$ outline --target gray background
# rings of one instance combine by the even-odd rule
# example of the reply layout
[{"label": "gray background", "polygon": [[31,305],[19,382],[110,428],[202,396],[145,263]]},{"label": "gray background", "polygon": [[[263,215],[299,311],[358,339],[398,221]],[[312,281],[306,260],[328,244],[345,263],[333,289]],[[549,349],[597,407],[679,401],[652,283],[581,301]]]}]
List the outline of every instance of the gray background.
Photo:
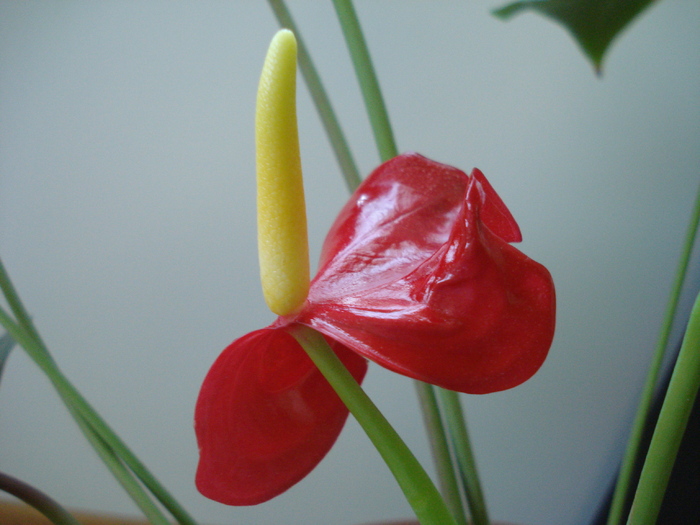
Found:
[{"label": "gray background", "polygon": [[[193,406],[204,374],[221,349],[238,336],[272,322],[259,291],[255,239],[253,122],[255,92],[264,54],[277,25],[265,2],[4,2],[0,3],[0,252],[39,328],[65,373],[194,515],[205,524],[352,524],[411,515],[399,489],[354,421],[349,422],[331,453],[309,477],[280,497],[256,508],[230,508],[203,499],[192,486],[197,454],[192,425]],[[549,360],[532,380],[513,391],[464,399],[490,509],[494,518],[532,525],[585,525],[612,477],[658,330],[700,171],[700,4],[687,0],[667,0],[654,7],[612,47],[602,79],[597,78],[563,29],[533,14],[503,24],[487,13],[499,2],[357,2],[400,146],[467,170],[481,168],[517,218],[525,237],[520,249],[550,268],[558,291],[558,329]],[[38,368],[19,349],[10,357],[0,389],[0,469],[34,483],[67,506],[131,514],[137,511],[93,454]],[[340,31],[330,3],[301,1],[290,3],[348,135],[363,174],[379,163]],[[299,89],[299,117],[313,259],[347,193],[305,88]],[[365,386],[424,464],[430,460],[411,381],[372,365]]]}]

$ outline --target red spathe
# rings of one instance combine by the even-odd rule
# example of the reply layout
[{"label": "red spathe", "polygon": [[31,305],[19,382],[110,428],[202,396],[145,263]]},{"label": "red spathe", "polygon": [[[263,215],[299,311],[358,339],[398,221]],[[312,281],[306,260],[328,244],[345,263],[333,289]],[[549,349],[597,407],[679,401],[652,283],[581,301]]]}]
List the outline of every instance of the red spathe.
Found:
[{"label": "red spathe", "polygon": [[312,283],[306,307],[291,320],[308,325],[383,366],[404,375],[459,392],[482,394],[512,388],[530,378],[544,362],[553,337],[555,321],[555,298],[553,282],[547,269],[508,244],[522,240],[517,223],[481,172],[475,169],[471,176],[416,154],[404,154],[385,163],[366,179],[340,213],[325,242],[319,271]]},{"label": "red spathe", "polygon": [[196,406],[195,428],[201,454],[195,483],[203,495],[229,505],[258,504],[280,494],[308,474],[331,448],[348,416],[346,408],[285,327],[296,322],[319,330],[358,381],[364,377],[369,359],[395,372],[449,389],[478,395],[512,388],[530,378],[542,365],[553,339],[555,320],[555,294],[550,272],[509,244],[521,240],[520,230],[508,209],[478,169],[470,175],[416,154],[404,154],[383,164],[364,181],[337,217],[324,243],[318,274],[311,283],[308,300],[296,315],[278,318],[270,327],[251,333],[233,342],[215,362],[204,381]]}]

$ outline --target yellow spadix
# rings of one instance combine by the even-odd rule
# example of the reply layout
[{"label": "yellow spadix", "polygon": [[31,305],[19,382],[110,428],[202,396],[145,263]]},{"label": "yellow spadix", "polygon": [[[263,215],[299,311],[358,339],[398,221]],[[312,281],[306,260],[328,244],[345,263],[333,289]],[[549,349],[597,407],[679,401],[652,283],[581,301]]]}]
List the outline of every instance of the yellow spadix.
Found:
[{"label": "yellow spadix", "polygon": [[258,240],[259,260],[263,293],[268,306],[276,315],[287,315],[293,313],[302,306],[307,296],[309,287],[309,260],[306,215],[296,116],[296,68],[297,48],[296,39],[290,30],[281,30],[273,38],[266,57],[258,89],[256,111],[256,145]]}]

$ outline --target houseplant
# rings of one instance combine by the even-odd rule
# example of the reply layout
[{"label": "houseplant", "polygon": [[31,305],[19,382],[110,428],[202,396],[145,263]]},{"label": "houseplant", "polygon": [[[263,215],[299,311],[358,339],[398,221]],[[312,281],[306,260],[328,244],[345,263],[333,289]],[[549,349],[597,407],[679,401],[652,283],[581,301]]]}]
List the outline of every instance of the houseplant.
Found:
[{"label": "houseplant", "polygon": [[[465,162],[478,162],[476,158],[475,157],[472,161],[471,157],[470,159],[466,159]],[[230,333],[231,331],[229,328],[227,331],[226,329],[227,335],[227,337],[230,338],[232,334]],[[211,346],[216,346],[216,350],[215,351],[212,347],[212,352],[218,351],[218,346],[214,345]],[[479,124],[483,126],[485,124],[481,122]],[[469,140],[465,140],[464,142],[469,142]],[[324,225],[324,230],[327,225],[328,224],[327,222],[325,227]],[[375,164],[374,160],[371,165]],[[512,30],[512,27],[507,29]],[[21,285],[19,289],[23,288]],[[396,114],[396,111],[392,113]],[[472,158],[475,155],[471,155]],[[503,187],[499,185],[499,188]],[[460,138],[460,142],[462,141]],[[456,161],[455,164],[457,164]],[[204,365],[205,364],[201,365],[204,366]],[[489,170],[492,171],[494,170]],[[474,425],[477,426],[479,425]]]}]

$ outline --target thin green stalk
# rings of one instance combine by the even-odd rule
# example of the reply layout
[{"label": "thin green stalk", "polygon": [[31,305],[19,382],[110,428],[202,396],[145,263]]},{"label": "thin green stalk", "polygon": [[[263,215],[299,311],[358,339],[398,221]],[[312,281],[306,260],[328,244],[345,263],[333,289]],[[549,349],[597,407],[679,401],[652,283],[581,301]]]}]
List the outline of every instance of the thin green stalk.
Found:
[{"label": "thin green stalk", "polygon": [[267,0],[279,22],[280,26],[291,30],[295,35],[297,40],[299,66],[334,152],[347,186],[351,193],[359,186],[361,179],[344,134],[341,128],[324,87],[306,46],[288,8],[283,0]]},{"label": "thin green stalk", "polygon": [[[398,152],[388,114],[366,42],[356,13],[351,0],[334,0],[334,4],[351,56],[370,121],[381,160],[385,161],[396,156]],[[431,442],[441,439],[439,435],[445,431],[441,427],[441,419],[432,416],[423,412],[423,418],[432,422],[426,428]],[[438,473],[441,479],[441,486],[454,486],[450,478],[454,474],[454,470],[444,468],[442,463],[445,458],[434,456]],[[476,470],[461,474],[472,480],[476,480],[478,486],[478,478]],[[449,501],[454,501],[454,496],[448,493],[444,494]],[[430,385],[428,389],[435,389]],[[452,475],[447,473],[451,471]]]},{"label": "thin green stalk", "polygon": [[168,525],[169,521],[153,503],[131,472],[125,469],[116,453],[100,435],[98,431],[92,424],[94,418],[86,417],[78,403],[75,403],[75,396],[80,394],[76,392],[71,392],[66,386],[67,381],[48,354],[41,350],[38,344],[28,332],[12,320],[4,309],[0,309],[0,322],[13,337],[27,352],[34,361],[53,383],[61,398],[81,430],[102,460],[132,499],[152,523],[162,525]]},{"label": "thin green stalk", "polygon": [[42,340],[20,298],[6,270],[2,259],[0,259],[0,288],[14,316],[19,327],[26,331],[29,337],[37,342],[41,350],[46,356],[50,358],[49,354],[46,350]]},{"label": "thin green stalk", "polygon": [[61,372],[32,323],[0,259],[0,287],[17,320],[16,323],[4,309],[0,309],[0,322],[16,341],[28,354],[51,381],[68,409],[75,410],[94,431],[124,462],[149,490],[165,507],[181,525],[195,525],[196,523],[179,503],[169,493],[108,425],[80,393]]},{"label": "thin green stalk", "polygon": [[289,332],[301,345],[365,431],[393,474],[422,525],[456,525],[451,515],[434,484],[409,449],[331,349],[321,334],[309,328],[299,325],[293,325],[288,328]]},{"label": "thin green stalk", "polygon": [[416,388],[426,429],[429,429],[428,434],[429,441],[437,472],[440,489],[443,497],[458,525],[467,525],[468,520],[463,505],[460,488],[457,480],[446,434],[440,413],[434,386],[420,381],[414,381]]},{"label": "thin green stalk", "polygon": [[12,495],[34,508],[56,525],[81,525],[70,513],[54,500],[44,493],[20,480],[4,473],[0,472],[0,490]]},{"label": "thin green stalk", "polygon": [[490,523],[474,457],[461,404],[459,398],[459,393],[441,388],[438,390],[443,407],[445,411],[448,426],[452,440],[468,502],[473,525],[486,525]]},{"label": "thin green stalk", "polygon": [[128,469],[110,446],[104,441],[94,429],[73,406],[68,405],[68,409],[79,427],[105,465],[138,507],[152,525],[171,525],[169,521],[134,477],[133,473]]},{"label": "thin green stalk", "polygon": [[16,343],[9,333],[5,333],[0,339],[0,380],[1,380],[5,364],[10,354]]},{"label": "thin green stalk", "polygon": [[677,312],[679,301],[700,222],[700,187],[697,192],[693,209],[686,233],[682,250],[670,296],[667,305],[661,329],[650,367],[641,396],[621,466],[614,492],[607,524],[614,525],[621,523],[631,483],[635,463],[640,451],[642,437],[648,418],[662,363]]},{"label": "thin green stalk", "polygon": [[383,99],[378,81],[356,12],[350,0],[334,0],[333,2],[349,49],[368,113],[381,160],[385,161],[396,156],[398,152],[386,107]]},{"label": "thin green stalk", "polygon": [[[102,440],[106,443],[111,451],[123,462],[148,489],[168,510],[181,525],[195,525],[195,522],[114,432],[80,393],[66,378],[49,355],[41,351],[37,344],[29,338],[24,338],[20,335],[13,332],[13,336],[28,353],[36,363],[49,378],[64,402],[76,419],[79,425],[86,424],[92,432],[85,435],[100,456],[130,495],[139,494],[140,487],[135,487],[136,480],[130,481],[119,472],[115,473],[115,467],[109,463],[109,456],[97,446]],[[151,512],[139,502],[144,500],[140,497],[135,501],[147,515]],[[160,522],[167,523],[165,518],[161,516]],[[9,331],[4,318],[0,319]],[[94,441],[92,433],[101,441]]]},{"label": "thin green stalk", "polygon": [[694,304],[684,338],[646,458],[631,510],[628,525],[653,525],[656,521],[675,460],[700,384],[700,294]]}]

